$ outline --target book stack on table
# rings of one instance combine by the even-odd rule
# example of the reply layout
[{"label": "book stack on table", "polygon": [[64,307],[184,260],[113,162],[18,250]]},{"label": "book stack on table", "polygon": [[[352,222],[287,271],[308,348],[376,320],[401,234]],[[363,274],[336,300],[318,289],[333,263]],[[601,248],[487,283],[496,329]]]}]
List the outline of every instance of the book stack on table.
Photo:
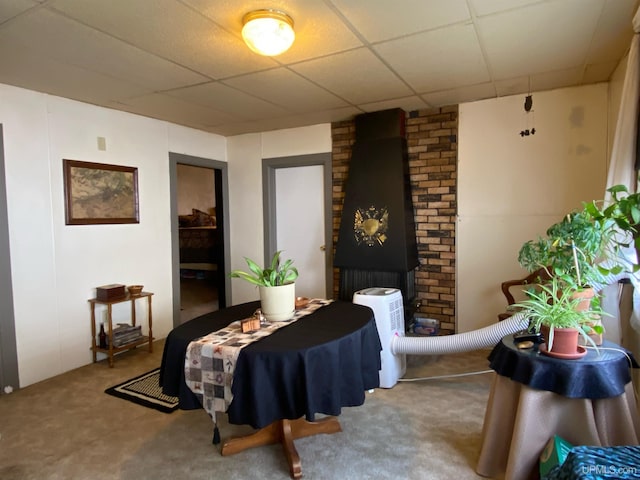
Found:
[{"label": "book stack on table", "polygon": [[119,323],[117,327],[113,329],[112,335],[113,341],[113,346],[118,347],[134,342],[142,338],[141,326],[134,326],[127,324],[123,324]]}]

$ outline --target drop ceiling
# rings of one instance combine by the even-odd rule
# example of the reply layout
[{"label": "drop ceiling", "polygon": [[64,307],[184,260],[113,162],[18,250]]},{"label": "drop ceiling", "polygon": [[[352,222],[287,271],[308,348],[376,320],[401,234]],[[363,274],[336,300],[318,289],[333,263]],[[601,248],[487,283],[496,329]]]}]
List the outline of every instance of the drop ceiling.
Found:
[{"label": "drop ceiling", "polygon": [[[226,136],[344,120],[360,113],[398,107],[408,111],[496,97],[607,81],[628,50],[632,34],[631,21],[639,0],[159,0],[0,0],[0,83],[7,84],[163,120]],[[273,59],[256,55],[245,46],[240,35],[242,17],[248,10],[274,8],[287,12],[295,21],[296,41],[289,51]]]}]

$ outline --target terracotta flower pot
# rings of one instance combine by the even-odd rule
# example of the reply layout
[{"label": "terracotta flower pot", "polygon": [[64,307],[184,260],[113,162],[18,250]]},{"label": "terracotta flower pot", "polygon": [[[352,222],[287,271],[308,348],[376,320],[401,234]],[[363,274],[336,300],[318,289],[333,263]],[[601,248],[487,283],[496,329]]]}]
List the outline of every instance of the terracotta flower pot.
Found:
[{"label": "terracotta flower pot", "polygon": [[[587,288],[579,292],[573,293],[572,298],[582,298],[576,309],[579,311],[583,311],[588,310],[591,306],[591,302],[595,295],[595,290],[592,288]],[[603,335],[599,333],[593,332],[589,334],[589,336],[597,346],[602,345],[603,341]],[[589,326],[602,325],[600,316],[594,316],[593,323]],[[581,336],[578,341],[580,345],[586,345],[587,343]]]},{"label": "terracotta flower pot", "polygon": [[[553,342],[551,346],[550,352],[562,355],[575,355],[578,350],[578,344],[579,330],[572,328],[554,328],[554,335]],[[543,324],[541,331],[546,341],[547,347],[548,348],[550,334],[549,327]]]},{"label": "terracotta flower pot", "polygon": [[575,354],[578,350],[578,341],[579,331],[573,328],[554,328],[554,334],[553,343],[551,348],[551,352],[569,355]]},{"label": "terracotta flower pot", "polygon": [[591,302],[595,295],[595,290],[589,287],[575,293],[570,297],[575,298],[581,298],[580,302],[575,309],[578,311],[584,311],[589,309],[591,305]]}]

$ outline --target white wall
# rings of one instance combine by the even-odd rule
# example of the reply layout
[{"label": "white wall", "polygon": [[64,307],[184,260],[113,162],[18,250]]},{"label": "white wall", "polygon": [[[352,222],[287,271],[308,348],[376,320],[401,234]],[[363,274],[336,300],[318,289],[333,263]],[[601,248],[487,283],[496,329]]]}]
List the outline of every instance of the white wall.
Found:
[{"label": "white wall", "polygon": [[526,273],[517,262],[518,249],[526,241],[544,233],[547,227],[572,209],[580,207],[582,201],[603,198],[606,179],[607,153],[607,83],[533,94],[536,135],[523,138],[518,134],[525,124],[524,113],[524,95],[500,98],[460,105],[459,120],[458,218],[457,229],[457,320],[459,333],[496,323],[498,313],[504,311],[506,301],[500,290],[500,283],[506,280],[524,277]]},{"label": "white wall", "polygon": [[[107,283],[141,283],[153,293],[154,337],[163,338],[172,328],[168,151],[229,162],[230,268],[245,269],[244,256],[263,261],[262,159],[332,151],[330,124],[231,137],[223,137],[117,111],[110,110],[0,84],[0,119],[4,132],[11,255],[19,369],[22,387],[91,362],[88,299],[95,295],[95,287]],[[516,135],[521,128],[524,97],[518,96],[460,105],[459,157],[458,290],[458,319],[461,332],[494,322],[505,303],[498,289],[501,281],[522,274],[515,257],[520,244],[584,199],[602,195],[605,177],[607,97],[606,84],[534,94],[537,135],[523,139]],[[127,165],[139,168],[140,225],[64,226],[62,158]],[[232,304],[258,299],[257,290],[244,282],[232,280]],[[107,151],[97,149],[97,136],[106,137]],[[115,311],[116,320],[127,316],[126,308]],[[567,170],[570,166],[579,166],[575,179]]]},{"label": "white wall", "polygon": [[[264,237],[262,199],[262,159],[319,153],[331,152],[331,124],[321,124],[313,126],[236,136],[227,138],[229,170],[230,210],[231,225],[230,238],[231,269],[246,270],[245,256],[262,265],[264,258]],[[232,279],[232,305],[258,299],[257,288],[239,279]]]},{"label": "white wall", "polygon": [[[4,131],[8,213],[18,362],[21,388],[91,362],[90,313],[88,299],[95,296],[95,287],[109,283],[144,284],[147,291],[154,292],[153,303],[154,337],[164,338],[172,327],[169,191],[169,150],[225,161],[226,141],[223,137],[180,127],[163,122],[0,84],[0,118]],[[64,213],[63,158],[138,167],[140,223],[131,225],[66,226]],[[128,321],[129,311],[126,303],[114,306],[114,321]],[[98,151],[97,136],[106,138],[106,151]],[[138,316],[146,319],[146,307],[139,301]],[[103,319],[103,311],[98,311],[98,319]]]}]

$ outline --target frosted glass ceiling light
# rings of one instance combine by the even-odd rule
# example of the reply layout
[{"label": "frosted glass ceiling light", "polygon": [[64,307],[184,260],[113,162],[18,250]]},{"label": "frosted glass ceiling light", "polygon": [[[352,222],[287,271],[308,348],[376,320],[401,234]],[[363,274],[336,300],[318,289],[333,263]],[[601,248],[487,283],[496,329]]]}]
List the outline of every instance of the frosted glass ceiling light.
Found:
[{"label": "frosted glass ceiling light", "polygon": [[276,10],[265,9],[249,12],[243,18],[243,24],[242,35],[245,42],[251,50],[261,55],[268,56],[276,56],[288,50],[296,37],[293,28],[293,19],[284,13]]}]

